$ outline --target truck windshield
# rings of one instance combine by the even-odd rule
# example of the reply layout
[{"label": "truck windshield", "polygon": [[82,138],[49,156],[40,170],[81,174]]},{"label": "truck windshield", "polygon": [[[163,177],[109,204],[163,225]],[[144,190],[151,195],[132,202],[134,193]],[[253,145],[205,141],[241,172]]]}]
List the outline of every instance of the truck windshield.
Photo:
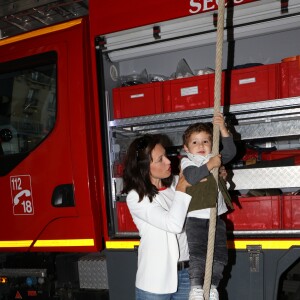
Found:
[{"label": "truck windshield", "polygon": [[0,162],[1,169],[0,176],[8,172],[13,168],[44,140],[54,126],[56,117],[56,54],[52,52],[47,54],[37,55],[20,60],[11,61],[6,63],[0,64]]}]

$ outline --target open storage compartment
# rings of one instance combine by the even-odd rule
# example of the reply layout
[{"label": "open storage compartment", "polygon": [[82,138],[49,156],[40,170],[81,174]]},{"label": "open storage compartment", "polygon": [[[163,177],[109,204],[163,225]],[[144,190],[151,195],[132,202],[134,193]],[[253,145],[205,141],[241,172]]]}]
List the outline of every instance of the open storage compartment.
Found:
[{"label": "open storage compartment", "polygon": [[[199,70],[214,70],[216,49],[216,28],[213,23],[213,12],[196,15],[112,33],[101,37],[106,43],[101,52],[104,70],[106,101],[106,106],[102,108],[107,114],[107,144],[109,148],[109,161],[106,175],[109,183],[114,177],[114,166],[122,164],[119,157],[124,157],[129,144],[137,137],[146,133],[159,133],[165,135],[170,144],[170,150],[179,149],[182,145],[182,134],[189,125],[198,122],[211,122],[213,117],[214,93],[214,73],[208,74]],[[300,129],[300,99],[295,91],[297,87],[290,87],[292,80],[282,82],[284,68],[291,68],[288,64],[281,62],[283,58],[300,55],[300,39],[295,39],[300,33],[300,5],[293,0],[289,4],[289,11],[286,15],[281,13],[278,1],[258,2],[236,6],[227,16],[227,22],[233,17],[233,22],[227,24],[225,31],[221,96],[221,109],[236,142],[253,141],[256,148],[269,148],[269,153],[257,153],[256,159],[273,160],[285,157],[285,152],[300,151],[299,135]],[[283,192],[300,188],[300,183],[296,176],[300,170],[298,165],[282,165],[242,169],[236,164],[228,165],[232,183],[230,189],[237,192],[252,189],[280,188]],[[281,230],[283,224],[279,197],[257,199],[240,199],[243,203],[243,211],[237,206],[234,231],[261,230]],[[127,202],[119,202],[121,190],[113,187],[108,202],[113,216],[111,236],[136,236],[130,224],[123,224],[124,217],[128,213],[123,209]],[[112,69],[117,70],[118,78],[130,77],[131,74],[148,74],[146,83],[122,87],[118,79],[111,77]],[[191,71],[188,76],[176,77],[179,63],[184,60]],[[255,201],[256,206],[263,208],[261,216],[255,214],[252,205]],[[153,34],[154,26],[160,29],[159,39]],[[285,71],[297,77],[297,70]],[[172,161],[177,154],[172,153]],[[255,222],[249,222],[253,216]],[[238,163],[246,164],[245,160]],[[248,223],[242,223],[246,218]]]}]

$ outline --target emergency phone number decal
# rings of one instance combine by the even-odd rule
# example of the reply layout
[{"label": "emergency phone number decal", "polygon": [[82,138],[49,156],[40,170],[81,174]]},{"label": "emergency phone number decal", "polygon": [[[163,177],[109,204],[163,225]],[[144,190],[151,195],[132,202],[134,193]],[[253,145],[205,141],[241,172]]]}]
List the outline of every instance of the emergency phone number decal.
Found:
[{"label": "emergency phone number decal", "polygon": [[31,179],[30,175],[19,175],[17,176],[11,176],[10,179],[11,194],[12,198],[13,212],[14,215],[34,215],[34,208],[33,203],[31,183]]}]

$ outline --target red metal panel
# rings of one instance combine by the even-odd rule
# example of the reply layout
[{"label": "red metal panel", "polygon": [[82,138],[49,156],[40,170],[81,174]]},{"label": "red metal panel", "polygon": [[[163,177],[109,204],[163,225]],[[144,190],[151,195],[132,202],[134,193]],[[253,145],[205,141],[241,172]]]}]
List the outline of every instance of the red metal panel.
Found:
[{"label": "red metal panel", "polygon": [[126,118],[131,117],[148,115],[162,113],[162,86],[160,82],[156,82],[158,83],[153,83],[137,85],[134,86],[117,88],[113,89],[114,114],[114,118]]},{"label": "red metal panel", "polygon": [[[16,248],[18,241],[42,241],[61,240],[66,247],[53,247],[55,241],[51,247],[39,248],[48,251],[60,250],[71,251],[75,249],[82,251],[100,250],[102,241],[101,224],[103,224],[101,217],[99,199],[93,196],[101,197],[101,193],[95,191],[95,180],[101,182],[94,170],[94,165],[97,161],[95,154],[100,152],[93,148],[97,143],[95,139],[101,139],[100,135],[93,133],[94,127],[87,128],[88,121],[97,117],[88,115],[92,113],[97,114],[94,104],[88,102],[93,100],[87,94],[84,84],[91,76],[85,76],[87,60],[84,56],[87,43],[83,39],[87,35],[84,31],[84,24],[76,20],[71,27],[65,26],[59,26],[59,30],[53,28],[40,30],[36,33],[19,37],[10,44],[8,39],[0,48],[0,62],[12,60],[50,51],[56,51],[58,56],[57,73],[58,80],[57,91],[57,117],[54,129],[36,149],[6,176],[0,177],[2,206],[0,213],[0,226],[8,229],[0,231],[0,251],[23,251],[34,244],[27,244],[23,247]],[[13,215],[13,210],[10,191],[10,176],[16,176],[27,175],[31,178],[32,197],[34,202],[34,214],[25,216]],[[75,196],[75,207],[56,208],[52,206],[51,201],[53,191],[59,184],[74,184]],[[94,240],[94,246],[80,246],[82,240]],[[69,240],[78,240],[78,248],[67,246]],[[93,104],[93,111],[87,108]],[[6,241],[13,242],[5,246]],[[103,168],[101,163],[97,169]],[[104,190],[100,185],[97,189]],[[31,251],[38,251],[36,248]],[[94,140],[91,144],[92,136]]]},{"label": "red metal panel", "polygon": [[[217,0],[153,0],[147,1],[131,0],[130,3],[120,0],[109,1],[89,0],[92,35],[97,35],[104,34],[136,27],[187,16],[194,14],[217,10]],[[238,5],[256,1],[257,0],[234,0],[234,5]]]},{"label": "red metal panel", "polygon": [[281,229],[281,196],[265,196],[261,197],[238,197],[238,203],[234,202],[234,210],[226,215],[226,222],[228,230],[258,230],[277,229]]}]

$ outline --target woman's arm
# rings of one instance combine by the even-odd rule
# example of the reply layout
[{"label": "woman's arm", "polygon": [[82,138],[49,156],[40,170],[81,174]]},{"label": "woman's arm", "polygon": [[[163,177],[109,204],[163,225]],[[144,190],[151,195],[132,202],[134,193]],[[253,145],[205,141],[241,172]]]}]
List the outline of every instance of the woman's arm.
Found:
[{"label": "woman's arm", "polygon": [[[151,225],[166,231],[174,233],[178,233],[182,232],[183,227],[191,198],[188,194],[168,188],[168,189],[164,191],[164,195],[158,195],[154,198],[152,204],[146,196],[142,201],[138,202],[139,198],[138,194],[134,191],[131,191],[128,195],[126,201],[135,222],[141,220]],[[170,201],[171,205],[169,208],[165,207],[166,203],[163,197],[168,197]]]}]

